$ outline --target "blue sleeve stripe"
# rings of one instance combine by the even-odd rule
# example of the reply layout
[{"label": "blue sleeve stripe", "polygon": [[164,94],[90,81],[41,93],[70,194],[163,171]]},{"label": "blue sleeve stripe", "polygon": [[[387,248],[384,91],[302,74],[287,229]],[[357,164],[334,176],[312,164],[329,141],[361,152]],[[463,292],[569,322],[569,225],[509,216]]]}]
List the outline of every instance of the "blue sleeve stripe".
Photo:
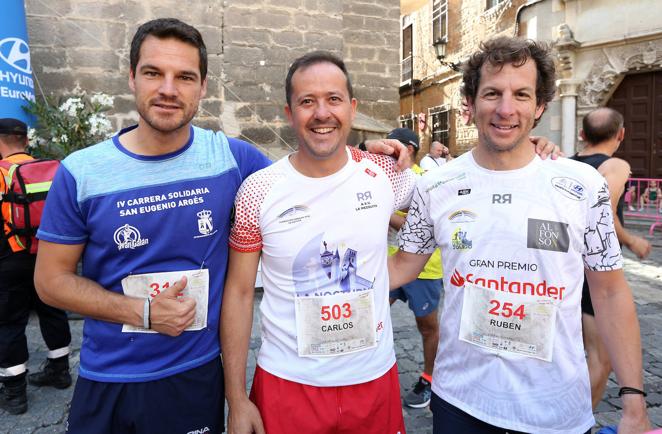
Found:
[{"label": "blue sleeve stripe", "polygon": [[87,236],[79,237],[73,237],[62,235],[55,234],[39,229],[37,233],[37,237],[38,239],[56,243],[69,244],[79,244],[83,243],[87,240]]}]

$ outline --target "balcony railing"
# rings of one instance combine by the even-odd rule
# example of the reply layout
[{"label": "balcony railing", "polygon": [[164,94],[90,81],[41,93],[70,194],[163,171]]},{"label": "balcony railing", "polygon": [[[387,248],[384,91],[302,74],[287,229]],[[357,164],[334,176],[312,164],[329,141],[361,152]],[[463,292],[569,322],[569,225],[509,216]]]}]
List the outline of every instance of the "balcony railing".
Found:
[{"label": "balcony railing", "polygon": [[649,235],[653,235],[656,226],[662,226],[662,179],[650,178],[630,178],[627,183],[624,200],[626,208],[623,213],[626,219],[638,220],[651,223],[649,231]]}]

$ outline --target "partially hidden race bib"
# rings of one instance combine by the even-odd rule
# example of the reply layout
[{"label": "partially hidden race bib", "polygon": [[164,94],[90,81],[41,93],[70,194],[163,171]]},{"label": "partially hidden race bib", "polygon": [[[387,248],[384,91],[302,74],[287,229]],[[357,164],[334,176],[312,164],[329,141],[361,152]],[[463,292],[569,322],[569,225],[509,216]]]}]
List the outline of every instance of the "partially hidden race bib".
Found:
[{"label": "partially hidden race bib", "polygon": [[[193,323],[184,330],[189,331],[201,330],[207,326],[208,299],[209,289],[209,273],[208,269],[197,269],[193,270],[130,275],[121,280],[124,295],[142,298],[152,297],[152,299],[168,288],[184,276],[187,276],[187,285],[179,296],[189,297],[195,300],[196,304],[196,311]],[[125,324],[122,326],[122,332],[158,333],[155,331],[146,329]]]},{"label": "partially hidden race bib", "polygon": [[550,362],[552,358],[555,333],[556,314],[558,307],[554,300],[488,289],[465,282],[459,339],[472,344],[498,352],[504,352],[526,356]]},{"label": "partially hidden race bib", "polygon": [[356,352],[376,347],[376,328],[374,322],[374,308],[373,289],[361,291],[322,296],[296,297],[295,302],[298,352],[299,356],[306,357],[334,356]]}]

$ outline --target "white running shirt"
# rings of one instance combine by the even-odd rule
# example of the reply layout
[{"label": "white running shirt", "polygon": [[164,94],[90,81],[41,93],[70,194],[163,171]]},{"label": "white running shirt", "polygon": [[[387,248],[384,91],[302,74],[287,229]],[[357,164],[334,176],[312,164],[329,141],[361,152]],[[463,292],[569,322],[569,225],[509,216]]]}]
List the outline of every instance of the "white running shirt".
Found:
[{"label": "white running shirt", "polygon": [[441,157],[435,158],[428,154],[422,158],[419,164],[422,169],[427,171],[434,169],[443,165],[447,163],[446,159]]},{"label": "white running shirt", "polygon": [[[316,386],[342,386],[367,382],[382,376],[395,362],[388,296],[387,249],[387,232],[389,219],[394,210],[408,207],[415,182],[415,175],[409,170],[399,173],[395,172],[393,159],[348,148],[348,163],[339,171],[324,178],[309,178],[296,171],[287,157],[247,178],[237,195],[235,223],[230,235],[230,247],[240,251],[262,251],[262,274],[264,294],[261,306],[262,345],[259,352],[258,365],[275,376],[300,383]],[[374,300],[373,328],[376,343],[373,347],[348,354],[315,357],[298,355],[295,299],[327,294],[364,294],[372,288]],[[341,313],[332,309],[326,315]]]},{"label": "white running shirt", "polygon": [[[566,159],[542,161],[537,156],[524,168],[511,171],[490,171],[479,166],[469,152],[438,169],[427,173],[417,185],[407,219],[400,235],[400,248],[413,253],[431,253],[438,244],[443,252],[445,300],[440,325],[440,341],[434,367],[432,390],[443,399],[479,419],[496,426],[519,431],[541,433],[585,433],[593,424],[589,379],[582,343],[580,306],[584,266],[597,272],[622,268],[621,253],[613,226],[613,220],[606,183],[600,174],[590,166]],[[554,305],[558,312],[528,328],[524,323],[547,314]],[[473,317],[462,309],[479,304],[481,291],[485,304]],[[466,282],[489,289],[476,292]],[[524,303],[537,304],[516,310]],[[552,361],[544,360],[546,350]],[[465,290],[473,296],[465,299]]]}]

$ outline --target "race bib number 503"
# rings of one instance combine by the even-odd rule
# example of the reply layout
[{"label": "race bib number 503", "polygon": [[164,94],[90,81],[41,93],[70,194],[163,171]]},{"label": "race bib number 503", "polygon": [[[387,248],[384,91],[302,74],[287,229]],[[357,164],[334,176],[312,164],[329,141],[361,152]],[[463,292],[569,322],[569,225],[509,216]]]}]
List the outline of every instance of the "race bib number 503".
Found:
[{"label": "race bib number 503", "polygon": [[333,356],[355,352],[374,347],[376,343],[376,330],[374,324],[374,306],[372,289],[364,291],[338,294],[329,296],[297,297],[295,303],[297,331],[298,354],[303,357]]}]

